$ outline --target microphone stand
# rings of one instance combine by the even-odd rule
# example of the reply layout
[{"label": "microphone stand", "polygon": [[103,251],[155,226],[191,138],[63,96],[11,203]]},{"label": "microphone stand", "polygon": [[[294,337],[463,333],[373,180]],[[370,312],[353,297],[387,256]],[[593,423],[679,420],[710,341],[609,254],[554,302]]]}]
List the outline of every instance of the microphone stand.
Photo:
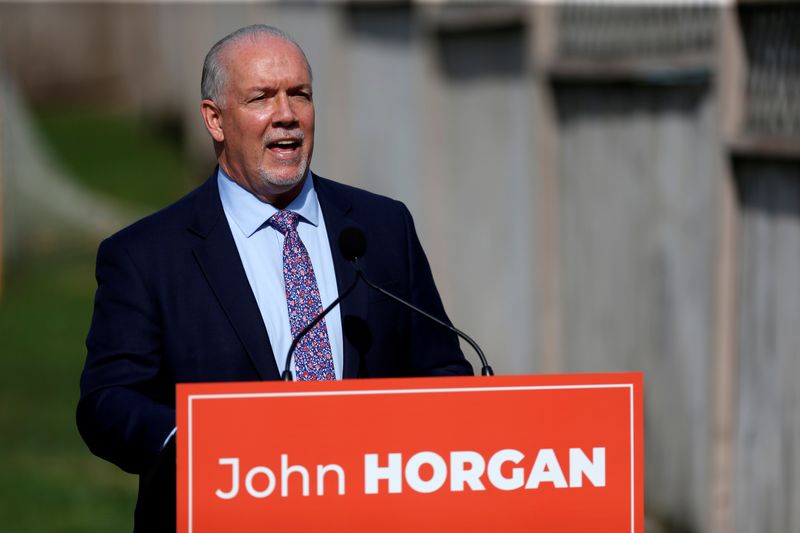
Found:
[{"label": "microphone stand", "polygon": [[358,258],[356,257],[351,259],[357,274],[356,282],[360,278],[370,287],[417,312],[438,324],[452,331],[469,343],[479,356],[482,365],[481,376],[494,376],[493,368],[489,364],[483,352],[476,342],[465,333],[460,330],[391,293],[370,281],[365,275],[358,262]]},{"label": "microphone stand", "polygon": [[292,357],[299,341],[337,305],[352,292],[359,280],[363,280],[369,287],[383,294],[451,331],[469,343],[479,356],[482,365],[481,376],[493,376],[494,372],[481,349],[475,341],[462,331],[378,286],[368,279],[358,262],[358,258],[366,252],[366,242],[363,232],[354,226],[343,230],[339,240],[340,249],[344,257],[352,263],[356,272],[356,276],[351,285],[295,336],[287,353],[284,370],[280,378],[284,381],[293,381],[290,369]]}]

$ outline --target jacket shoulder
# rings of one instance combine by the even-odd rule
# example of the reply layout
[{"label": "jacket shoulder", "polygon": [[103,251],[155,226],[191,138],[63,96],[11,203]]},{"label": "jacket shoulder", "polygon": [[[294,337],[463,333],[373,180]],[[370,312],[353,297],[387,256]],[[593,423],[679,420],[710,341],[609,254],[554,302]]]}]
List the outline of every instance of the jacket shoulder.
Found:
[{"label": "jacket shoulder", "polygon": [[215,181],[211,179],[173,203],[137,221],[118,231],[106,239],[109,243],[114,243],[126,247],[152,246],[172,239],[187,232],[195,217],[202,197],[214,192],[208,189],[215,185]]},{"label": "jacket shoulder", "polygon": [[341,207],[351,207],[357,210],[366,210],[386,214],[386,210],[393,211],[407,211],[406,207],[401,201],[379,194],[375,193],[353,186],[345,184],[315,175],[317,192],[326,199],[336,202]]}]

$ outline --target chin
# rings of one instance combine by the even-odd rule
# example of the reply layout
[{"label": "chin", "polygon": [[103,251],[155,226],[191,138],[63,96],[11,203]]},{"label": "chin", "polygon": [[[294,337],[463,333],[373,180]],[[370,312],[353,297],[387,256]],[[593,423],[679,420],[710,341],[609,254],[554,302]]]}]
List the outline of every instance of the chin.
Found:
[{"label": "chin", "polygon": [[307,172],[307,167],[303,167],[296,172],[288,175],[278,174],[266,171],[261,172],[261,179],[264,184],[273,186],[290,188],[302,182]]}]

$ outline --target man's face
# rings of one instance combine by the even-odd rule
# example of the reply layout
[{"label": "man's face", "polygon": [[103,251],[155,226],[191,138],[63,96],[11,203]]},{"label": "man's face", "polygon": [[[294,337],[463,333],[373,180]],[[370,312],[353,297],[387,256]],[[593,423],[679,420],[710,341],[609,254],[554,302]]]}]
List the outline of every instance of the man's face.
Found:
[{"label": "man's face", "polygon": [[223,137],[219,162],[228,175],[243,186],[264,199],[271,202],[299,188],[309,166],[313,151],[315,116],[310,75],[302,53],[291,43],[277,37],[263,36],[256,39],[245,39],[228,47],[221,58],[227,70],[224,105],[220,110],[220,127]]}]

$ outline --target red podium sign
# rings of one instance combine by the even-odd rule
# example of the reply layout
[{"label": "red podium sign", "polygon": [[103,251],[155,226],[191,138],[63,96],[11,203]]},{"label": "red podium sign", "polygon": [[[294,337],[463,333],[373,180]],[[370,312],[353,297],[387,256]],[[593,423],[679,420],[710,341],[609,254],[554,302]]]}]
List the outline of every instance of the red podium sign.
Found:
[{"label": "red podium sign", "polygon": [[482,532],[584,532],[643,533],[642,375],[622,374],[359,380],[332,382],[180,384],[177,389],[178,529],[180,533],[281,531]]}]

